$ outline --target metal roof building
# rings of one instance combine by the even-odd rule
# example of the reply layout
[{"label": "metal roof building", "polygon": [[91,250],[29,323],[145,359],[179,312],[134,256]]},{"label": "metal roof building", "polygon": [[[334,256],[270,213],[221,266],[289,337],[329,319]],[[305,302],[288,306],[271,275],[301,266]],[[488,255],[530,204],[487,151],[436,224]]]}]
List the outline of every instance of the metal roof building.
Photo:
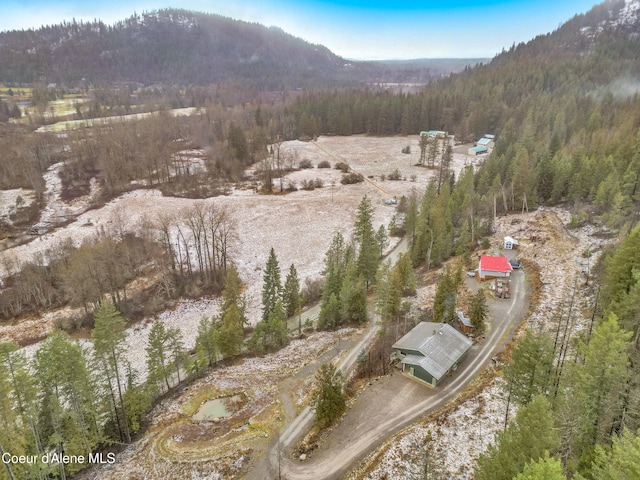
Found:
[{"label": "metal roof building", "polygon": [[455,370],[473,342],[449,324],[441,323],[421,322],[392,346],[401,360],[404,373],[416,378],[429,385],[435,387],[451,370]]},{"label": "metal roof building", "polygon": [[509,277],[513,269],[507,258],[503,256],[492,256],[482,255],[480,258],[478,270],[478,276],[481,281],[488,279]]},{"label": "metal roof building", "polygon": [[483,154],[488,152],[488,148],[483,146],[475,146],[477,147],[472,147],[468,149],[468,155],[478,155]]}]

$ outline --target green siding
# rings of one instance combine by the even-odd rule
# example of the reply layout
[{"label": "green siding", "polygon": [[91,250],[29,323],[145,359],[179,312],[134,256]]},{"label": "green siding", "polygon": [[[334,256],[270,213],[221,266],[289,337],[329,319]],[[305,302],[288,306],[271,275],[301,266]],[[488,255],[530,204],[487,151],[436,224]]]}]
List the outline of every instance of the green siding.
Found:
[{"label": "green siding", "polygon": [[433,377],[429,373],[419,366],[415,366],[414,369],[414,376],[430,384],[432,383]]}]

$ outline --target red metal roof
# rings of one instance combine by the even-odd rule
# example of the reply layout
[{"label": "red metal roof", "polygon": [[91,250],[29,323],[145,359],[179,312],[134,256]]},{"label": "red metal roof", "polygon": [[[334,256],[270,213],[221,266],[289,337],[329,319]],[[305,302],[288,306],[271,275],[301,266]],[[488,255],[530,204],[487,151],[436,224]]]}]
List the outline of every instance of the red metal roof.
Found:
[{"label": "red metal roof", "polygon": [[512,271],[513,269],[509,262],[507,258],[503,256],[487,256],[483,255],[480,259],[480,267],[482,270],[489,271],[503,272]]}]

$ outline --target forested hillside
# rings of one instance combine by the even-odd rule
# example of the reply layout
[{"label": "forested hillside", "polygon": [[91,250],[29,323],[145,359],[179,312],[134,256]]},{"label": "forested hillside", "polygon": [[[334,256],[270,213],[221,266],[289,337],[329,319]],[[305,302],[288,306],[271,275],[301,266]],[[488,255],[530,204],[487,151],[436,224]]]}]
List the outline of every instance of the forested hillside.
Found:
[{"label": "forested hillside", "polygon": [[640,140],[637,135],[640,124],[640,23],[637,4],[616,0],[606,2],[586,14],[577,16],[554,32],[513,47],[498,56],[489,64],[475,67],[428,86],[418,95],[398,95],[362,91],[311,93],[298,101],[294,107],[299,135],[335,134],[344,135],[364,133],[376,135],[410,134],[427,129],[450,131],[463,141],[471,141],[488,132],[499,135],[496,148],[484,167],[478,181],[483,193],[494,190],[504,197],[503,208],[520,208],[525,195],[530,206],[538,203],[551,204],[565,201],[590,203],[600,212],[610,212],[607,221],[614,227],[635,211],[633,206],[638,200],[638,172],[640,168]]},{"label": "forested hillside", "polygon": [[280,30],[218,16],[178,10],[164,10],[133,16],[110,27],[99,21],[89,23],[75,22],[43,27],[37,30],[0,32],[0,82],[31,82],[44,78],[48,82],[59,82],[73,85],[82,80],[99,84],[117,81],[152,83],[214,83],[224,80],[242,80],[249,84],[258,80],[267,88],[279,88],[286,78],[293,86],[316,84],[335,76],[344,69],[345,60],[335,55],[323,46],[310,44]]}]

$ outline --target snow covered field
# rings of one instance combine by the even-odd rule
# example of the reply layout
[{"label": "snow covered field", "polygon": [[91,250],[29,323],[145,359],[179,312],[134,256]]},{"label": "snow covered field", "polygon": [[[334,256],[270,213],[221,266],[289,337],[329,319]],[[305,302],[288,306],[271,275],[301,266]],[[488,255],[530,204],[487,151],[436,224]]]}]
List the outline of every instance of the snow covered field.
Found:
[{"label": "snow covered field", "polygon": [[[280,264],[283,280],[291,263],[295,264],[301,283],[321,276],[325,253],[334,234],[338,231],[350,239],[358,204],[366,194],[374,205],[374,228],[388,224],[396,209],[383,203],[391,196],[409,194],[412,189],[422,192],[428,180],[437,171],[415,166],[419,157],[418,136],[382,138],[355,136],[351,137],[321,137],[315,142],[290,141],[282,144],[282,150],[298,160],[309,158],[315,167],[321,160],[328,160],[333,168],[337,161],[345,161],[371,181],[352,185],[341,185],[339,170],[314,168],[290,173],[284,180],[300,185],[302,180],[321,179],[325,186],[311,191],[299,191],[283,195],[258,195],[253,190],[234,189],[232,194],[199,201],[227,208],[235,220],[237,241],[231,246],[231,255],[245,284],[249,319],[253,325],[259,320],[261,307],[262,270],[267,260],[270,248],[274,248]],[[135,190],[118,197],[101,208],[82,212],[87,208],[89,197],[66,203],[60,199],[61,183],[58,174],[59,165],[53,165],[45,175],[46,200],[41,222],[49,222],[60,216],[78,216],[72,223],[39,236],[31,242],[0,252],[0,275],[5,276],[22,263],[41,256],[45,258],[66,241],[77,245],[101,232],[116,234],[122,231],[138,232],[145,224],[151,224],[161,215],[171,214],[177,217],[197,200],[169,197],[164,197],[160,191],[151,189]],[[181,328],[187,349],[193,347],[198,323],[203,315],[215,315],[217,311],[216,299],[203,299],[195,301],[181,301],[175,310],[161,313],[157,317],[168,326]],[[0,325],[0,339],[19,341],[42,338],[57,328],[61,317],[74,314],[70,309],[61,309],[11,325]],[[128,335],[132,365],[145,377],[144,347],[152,319],[135,324]],[[380,176],[392,172],[397,168],[407,180],[381,181]],[[456,153],[452,167],[456,173],[464,167],[467,157]],[[408,145],[413,153],[407,155],[400,151]]]}]

